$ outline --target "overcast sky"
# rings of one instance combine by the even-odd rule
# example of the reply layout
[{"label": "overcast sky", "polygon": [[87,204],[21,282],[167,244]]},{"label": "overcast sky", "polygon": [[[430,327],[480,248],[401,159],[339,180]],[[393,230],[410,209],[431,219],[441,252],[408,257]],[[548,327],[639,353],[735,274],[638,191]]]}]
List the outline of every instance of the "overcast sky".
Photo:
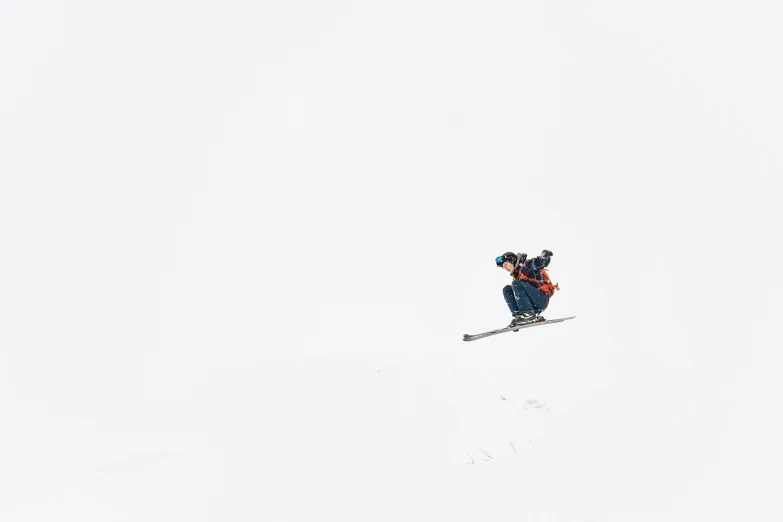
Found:
[{"label": "overcast sky", "polygon": [[[421,520],[608,521],[779,520],[780,418],[781,279],[778,268],[783,127],[780,6],[772,2],[719,3],[690,0],[654,2],[371,1],[195,2],[163,0],[123,3],[8,0],[0,5],[0,223],[3,241],[0,287],[0,513],[5,521],[202,521]],[[544,248],[554,251],[550,274],[561,286],[547,312],[549,317],[578,316],[572,321],[464,344],[462,335],[505,326],[510,318],[500,290],[510,280],[493,259],[508,250],[536,255]]]}]

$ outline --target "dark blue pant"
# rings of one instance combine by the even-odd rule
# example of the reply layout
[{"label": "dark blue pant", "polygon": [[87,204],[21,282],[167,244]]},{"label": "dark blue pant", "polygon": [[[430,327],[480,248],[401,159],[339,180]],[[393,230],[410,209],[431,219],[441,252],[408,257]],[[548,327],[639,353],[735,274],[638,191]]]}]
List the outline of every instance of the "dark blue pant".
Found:
[{"label": "dark blue pant", "polygon": [[524,312],[539,312],[545,310],[548,305],[549,295],[536,288],[527,282],[519,280],[514,280],[511,285],[508,285],[503,288],[503,294],[511,312],[514,315]]}]

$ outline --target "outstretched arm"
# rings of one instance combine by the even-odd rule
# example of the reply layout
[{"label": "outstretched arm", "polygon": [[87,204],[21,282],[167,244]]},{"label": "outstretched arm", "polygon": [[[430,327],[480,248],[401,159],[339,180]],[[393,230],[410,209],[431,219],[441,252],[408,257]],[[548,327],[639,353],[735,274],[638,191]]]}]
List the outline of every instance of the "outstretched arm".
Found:
[{"label": "outstretched arm", "polygon": [[552,251],[544,250],[540,256],[533,258],[527,259],[523,262],[526,269],[535,270],[539,270],[548,266],[550,262],[553,255]]}]

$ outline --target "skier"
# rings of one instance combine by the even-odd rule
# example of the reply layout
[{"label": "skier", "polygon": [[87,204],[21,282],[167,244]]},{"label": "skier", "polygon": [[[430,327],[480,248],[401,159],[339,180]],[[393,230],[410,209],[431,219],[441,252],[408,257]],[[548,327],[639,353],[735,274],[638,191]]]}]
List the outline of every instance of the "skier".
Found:
[{"label": "skier", "polygon": [[496,265],[509,272],[514,281],[503,288],[503,294],[506,302],[513,316],[509,328],[546,320],[539,315],[547,308],[551,295],[559,288],[557,284],[552,284],[545,269],[549,265],[553,252],[544,249],[539,257],[527,259],[527,254],[508,252],[496,258]]}]

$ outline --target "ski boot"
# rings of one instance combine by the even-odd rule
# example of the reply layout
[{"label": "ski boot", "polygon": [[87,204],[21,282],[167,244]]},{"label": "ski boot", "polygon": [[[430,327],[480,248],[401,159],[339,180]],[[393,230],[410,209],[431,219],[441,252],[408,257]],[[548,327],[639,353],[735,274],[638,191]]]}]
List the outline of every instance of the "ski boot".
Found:
[{"label": "ski boot", "polygon": [[513,322],[511,327],[521,326],[537,322],[543,321],[543,318],[539,318],[539,316],[533,312],[523,312],[516,316],[515,317],[515,321]]}]

